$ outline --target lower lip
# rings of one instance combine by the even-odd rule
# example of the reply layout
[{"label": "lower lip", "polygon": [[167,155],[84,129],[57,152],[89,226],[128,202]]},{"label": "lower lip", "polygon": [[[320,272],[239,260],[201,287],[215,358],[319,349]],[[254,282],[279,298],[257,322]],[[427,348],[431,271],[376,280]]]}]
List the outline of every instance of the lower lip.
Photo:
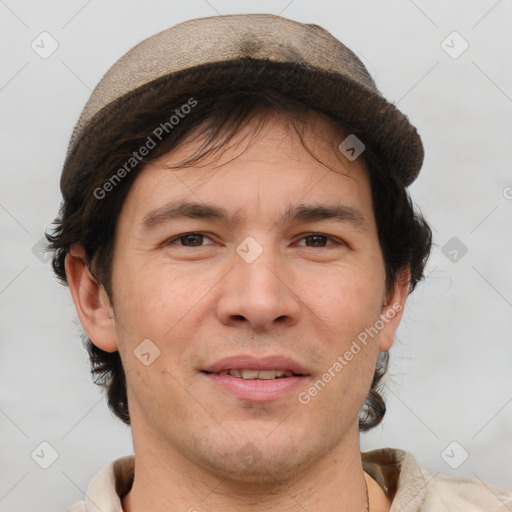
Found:
[{"label": "lower lip", "polygon": [[298,376],[281,378],[269,380],[252,380],[239,378],[229,375],[209,374],[205,373],[206,377],[215,385],[227,391],[241,399],[255,401],[269,401],[276,400],[295,390],[299,389],[304,385],[307,378],[306,376]]}]

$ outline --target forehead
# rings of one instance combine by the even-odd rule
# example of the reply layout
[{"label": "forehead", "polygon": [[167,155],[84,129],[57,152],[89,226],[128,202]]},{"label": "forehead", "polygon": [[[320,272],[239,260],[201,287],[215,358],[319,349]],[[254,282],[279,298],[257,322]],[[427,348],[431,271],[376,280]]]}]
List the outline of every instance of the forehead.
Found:
[{"label": "forehead", "polygon": [[299,132],[294,128],[289,116],[275,113],[263,120],[255,117],[235,132],[233,137],[218,150],[207,153],[199,162],[189,166],[181,166],[180,162],[185,160],[200,149],[205,139],[192,134],[176,149],[145,166],[140,172],[132,186],[124,204],[140,219],[147,219],[150,212],[174,199],[182,202],[192,200],[196,203],[208,203],[229,211],[240,221],[262,213],[282,217],[291,206],[298,203],[339,204],[371,211],[368,171],[362,155],[352,162],[337,148],[348,135],[337,123],[325,116],[310,111],[303,115],[307,122],[298,126]]}]

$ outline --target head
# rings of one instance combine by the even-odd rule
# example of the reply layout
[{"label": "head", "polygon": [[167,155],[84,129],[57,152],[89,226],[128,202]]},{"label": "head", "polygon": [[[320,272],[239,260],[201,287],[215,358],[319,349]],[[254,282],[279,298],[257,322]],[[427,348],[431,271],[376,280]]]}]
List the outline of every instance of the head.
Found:
[{"label": "head", "polygon": [[[157,82],[153,97],[159,97],[131,115],[107,125],[100,143],[87,146],[87,158],[75,164],[92,170],[69,181],[55,232],[49,239],[54,250],[53,268],[62,282],[69,284],[87,339],[86,343],[97,382],[106,388],[110,408],[120,419],[197,463],[227,472],[219,456],[234,468],[244,462],[237,454],[250,444],[264,460],[272,453],[276,469],[286,472],[283,463],[296,467],[331,450],[341,437],[374,427],[381,422],[386,408],[378,390],[407,296],[421,279],[431,243],[431,231],[413,207],[403,181],[368,143],[360,157],[350,161],[337,147],[351,133],[366,141],[364,133],[306,102],[269,87],[251,90],[206,90],[178,96]],[[290,392],[253,402],[224,389],[218,374],[220,360],[242,354],[262,358],[285,357],[295,362],[297,377],[289,377]],[[170,205],[181,205],[181,216],[171,215]],[[172,112],[180,119],[166,128]]]}]

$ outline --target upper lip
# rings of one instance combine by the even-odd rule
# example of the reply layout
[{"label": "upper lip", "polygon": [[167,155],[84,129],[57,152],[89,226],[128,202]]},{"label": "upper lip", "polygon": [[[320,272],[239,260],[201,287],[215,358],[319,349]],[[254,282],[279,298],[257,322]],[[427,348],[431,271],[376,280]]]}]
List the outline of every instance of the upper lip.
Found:
[{"label": "upper lip", "polygon": [[218,373],[224,370],[237,369],[260,370],[287,370],[299,375],[308,375],[307,370],[300,364],[294,360],[288,357],[276,355],[271,355],[259,358],[251,355],[240,355],[224,358],[206,367],[201,371],[211,373]]}]

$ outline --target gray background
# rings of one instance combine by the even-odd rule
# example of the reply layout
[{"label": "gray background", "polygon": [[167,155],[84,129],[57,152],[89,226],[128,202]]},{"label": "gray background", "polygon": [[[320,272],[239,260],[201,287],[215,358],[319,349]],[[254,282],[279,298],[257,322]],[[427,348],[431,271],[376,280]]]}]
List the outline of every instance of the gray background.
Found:
[{"label": "gray background", "polygon": [[[388,413],[382,426],[362,437],[363,450],[389,446],[413,451],[421,464],[441,473],[479,478],[505,488],[512,489],[512,339],[512,236],[512,182],[511,159],[512,133],[512,1],[429,1],[423,0],[369,1],[202,1],[30,1],[0,0],[1,238],[0,308],[1,313],[0,398],[0,511],[60,511],[81,498],[91,477],[113,458],[132,452],[129,429],[111,416],[99,391],[92,383],[69,290],[58,285],[47,263],[32,251],[55,216],[60,202],[59,176],[71,130],[92,89],[112,63],[137,42],[183,20],[223,13],[268,12],[323,26],[358,53],[386,97],[397,104],[419,129],[427,152],[422,174],[410,192],[434,228],[435,246],[427,270],[428,278],[410,298],[392,355],[387,388]],[[48,59],[41,58],[30,46],[46,30],[60,45]],[[45,440],[59,455],[49,469],[42,469],[30,455]],[[51,450],[44,447],[38,462],[50,462]],[[464,40],[450,34],[456,30],[469,45],[463,54]]]}]

